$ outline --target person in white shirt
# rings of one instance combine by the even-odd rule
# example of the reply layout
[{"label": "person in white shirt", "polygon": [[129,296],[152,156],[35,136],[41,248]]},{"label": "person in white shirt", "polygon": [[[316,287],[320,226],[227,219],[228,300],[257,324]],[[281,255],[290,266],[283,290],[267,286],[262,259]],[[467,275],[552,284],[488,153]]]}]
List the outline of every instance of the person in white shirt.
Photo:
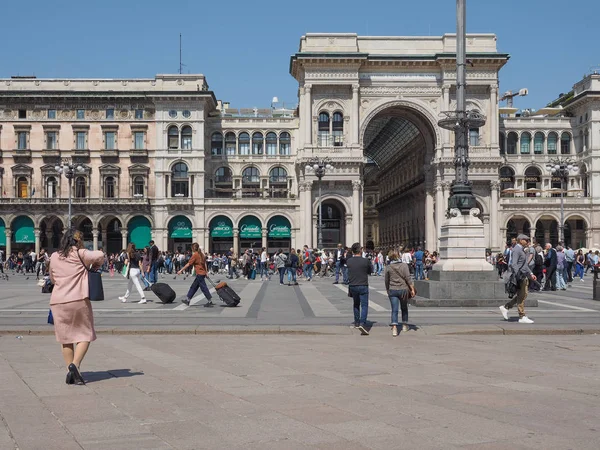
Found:
[{"label": "person in white shirt", "polygon": [[267,264],[268,258],[267,252],[265,247],[263,247],[262,250],[260,258],[260,265],[261,281],[268,280],[269,280],[268,263]]}]

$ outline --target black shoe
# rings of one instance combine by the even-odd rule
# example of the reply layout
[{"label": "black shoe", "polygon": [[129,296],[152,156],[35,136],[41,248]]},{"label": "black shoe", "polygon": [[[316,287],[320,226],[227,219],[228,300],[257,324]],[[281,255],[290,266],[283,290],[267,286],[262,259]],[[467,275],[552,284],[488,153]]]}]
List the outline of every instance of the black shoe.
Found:
[{"label": "black shoe", "polygon": [[70,373],[73,379],[75,385],[76,384],[81,385],[85,385],[85,382],[78,369],[72,362],[68,367]]},{"label": "black shoe", "polygon": [[336,281],[331,284],[338,284],[340,283]]},{"label": "black shoe", "polygon": [[186,298],[181,300],[182,302],[183,303],[187,305],[191,304],[190,303],[190,300]]},{"label": "black shoe", "polygon": [[362,325],[361,324],[358,328],[361,333],[361,335],[369,335],[369,333],[366,328]]},{"label": "black shoe", "polygon": [[66,384],[74,384],[74,380],[71,372],[69,371],[66,376]]},{"label": "black shoe", "polygon": [[150,287],[146,287],[142,290],[145,291],[151,291],[151,288]]},{"label": "black shoe", "polygon": [[205,307],[212,307],[214,306],[214,302],[213,304],[212,300],[208,300],[206,304],[202,305]]}]

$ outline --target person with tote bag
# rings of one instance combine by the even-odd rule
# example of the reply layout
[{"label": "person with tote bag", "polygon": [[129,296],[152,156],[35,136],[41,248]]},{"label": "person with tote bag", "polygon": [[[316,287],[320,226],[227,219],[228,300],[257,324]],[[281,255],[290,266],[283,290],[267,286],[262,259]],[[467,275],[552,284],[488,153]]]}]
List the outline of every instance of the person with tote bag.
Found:
[{"label": "person with tote bag", "polygon": [[60,248],[51,256],[48,272],[54,287],[51,295],[50,304],[54,325],[56,339],[62,346],[62,352],[68,371],[66,378],[66,384],[86,384],[79,370],[82,361],[89,348],[89,344],[96,339],[92,307],[90,301],[89,268],[96,270],[100,268],[104,261],[104,255],[102,251],[91,251],[83,248],[83,233],[69,228],[64,234]]}]

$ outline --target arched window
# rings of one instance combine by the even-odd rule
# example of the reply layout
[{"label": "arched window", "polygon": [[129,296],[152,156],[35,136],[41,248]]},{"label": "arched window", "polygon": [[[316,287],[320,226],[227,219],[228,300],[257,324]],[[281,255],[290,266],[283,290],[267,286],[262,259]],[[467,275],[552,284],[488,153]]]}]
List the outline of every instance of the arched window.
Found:
[{"label": "arched window", "polygon": [[289,133],[287,132],[283,132],[280,134],[279,141],[279,154],[282,155],[290,155],[291,151],[291,138]]},{"label": "arched window", "polygon": [[325,112],[320,112],[318,119],[318,142],[319,146],[329,146],[330,144],[329,136],[330,128],[330,118],[329,114]]},{"label": "arched window", "polygon": [[144,197],[144,178],[141,176],[137,176],[134,178],[133,189],[133,193],[134,197]]},{"label": "arched window", "polygon": [[500,190],[500,195],[503,197],[514,197],[514,172],[512,168],[505,166],[500,168],[499,172]]},{"label": "arched window", "polygon": [[245,197],[260,197],[261,194],[260,189],[260,177],[258,169],[255,167],[249,167],[243,170],[242,177],[242,195]]},{"label": "arched window", "polygon": [[507,154],[516,154],[517,152],[517,145],[518,137],[516,133],[514,132],[510,132],[507,137]]},{"label": "arched window", "polygon": [[570,154],[571,138],[571,137],[569,133],[563,132],[561,136],[561,154]]},{"label": "arched window", "polygon": [[534,136],[534,154],[543,154],[544,144],[544,142],[545,138],[543,133],[541,132],[536,132]]},{"label": "arched window", "polygon": [[547,153],[550,154],[556,154],[557,152],[557,146],[558,136],[555,132],[551,132],[548,136],[547,143]]},{"label": "arched window", "polygon": [[469,131],[469,145],[472,146],[478,146],[479,144],[479,128],[470,128]]},{"label": "arched window", "polygon": [[86,181],[85,177],[81,176],[76,178],[75,185],[75,197],[78,198],[86,198],[86,192],[87,190]]},{"label": "arched window", "polygon": [[171,126],[168,130],[168,148],[171,149],[179,149],[179,131],[177,127],[175,126]]},{"label": "arched window", "polygon": [[172,171],[172,197],[189,197],[189,189],[188,168],[186,164],[182,162],[178,162],[173,166]]},{"label": "arched window", "polygon": [[288,186],[287,171],[282,167],[276,167],[271,170],[269,174],[270,184],[270,196],[273,198],[286,198],[288,193]]},{"label": "arched window", "polygon": [[589,131],[586,129],[584,136],[584,146],[582,150],[583,151],[589,149]]},{"label": "arched window", "polygon": [[263,151],[263,143],[264,139],[262,133],[258,132],[255,132],[252,136],[252,154],[255,155],[262,155]]},{"label": "arched window", "polygon": [[28,179],[25,177],[19,177],[17,181],[17,194],[18,198],[27,198],[29,195],[28,183]]},{"label": "arched window", "polygon": [[227,167],[221,167],[216,170],[215,175],[215,183],[226,183],[230,184],[232,181],[232,170]]},{"label": "arched window", "polygon": [[233,193],[233,185],[232,172],[230,168],[226,167],[220,167],[215,171],[213,196],[217,198],[231,198]]},{"label": "arched window", "polygon": [[236,154],[236,137],[234,133],[232,132],[228,132],[225,137],[225,145],[226,155],[230,156]]},{"label": "arched window", "polygon": [[269,132],[266,136],[266,154],[270,156],[277,155],[277,136],[274,132]]},{"label": "arched window", "polygon": [[525,132],[521,134],[520,149],[520,153],[523,154],[529,154],[530,152],[531,137],[530,133],[526,132]]},{"label": "arched window", "polygon": [[222,155],[223,153],[223,136],[220,132],[216,132],[212,134],[211,141],[211,154],[214,155]]},{"label": "arched window", "polygon": [[105,178],[104,183],[104,197],[107,198],[114,198],[115,196],[115,181],[114,177],[110,176]]},{"label": "arched window", "polygon": [[505,134],[501,132],[499,134],[499,140],[500,154],[503,155],[506,153],[506,149]]},{"label": "arched window", "polygon": [[241,155],[249,155],[250,153],[250,137],[248,133],[244,132],[243,132],[239,134],[238,139],[238,148],[239,146],[238,153]]},{"label": "arched window", "polygon": [[341,112],[335,112],[333,115],[332,126],[333,146],[343,146],[343,136],[344,118]]},{"label": "arched window", "polygon": [[182,139],[181,137],[182,145],[182,149],[185,150],[191,150],[192,148],[192,128],[189,126],[184,126],[182,129]]},{"label": "arched window", "polygon": [[525,179],[524,179],[526,194],[527,197],[536,197],[541,195],[541,171],[536,167],[531,166],[527,168],[525,172]]},{"label": "arched window", "polygon": [[51,199],[53,198],[57,198],[57,180],[55,177],[51,176],[46,179],[46,197]]}]

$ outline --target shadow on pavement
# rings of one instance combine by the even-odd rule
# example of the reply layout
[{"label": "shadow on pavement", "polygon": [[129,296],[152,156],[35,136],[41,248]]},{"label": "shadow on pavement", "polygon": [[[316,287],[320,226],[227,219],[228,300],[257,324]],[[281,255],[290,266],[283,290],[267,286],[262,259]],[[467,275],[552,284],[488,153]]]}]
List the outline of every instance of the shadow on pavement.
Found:
[{"label": "shadow on pavement", "polygon": [[109,379],[114,378],[123,378],[144,375],[144,372],[133,372],[129,369],[117,369],[115,370],[102,371],[94,372],[82,372],[82,375],[86,381],[86,383],[91,383]]}]

